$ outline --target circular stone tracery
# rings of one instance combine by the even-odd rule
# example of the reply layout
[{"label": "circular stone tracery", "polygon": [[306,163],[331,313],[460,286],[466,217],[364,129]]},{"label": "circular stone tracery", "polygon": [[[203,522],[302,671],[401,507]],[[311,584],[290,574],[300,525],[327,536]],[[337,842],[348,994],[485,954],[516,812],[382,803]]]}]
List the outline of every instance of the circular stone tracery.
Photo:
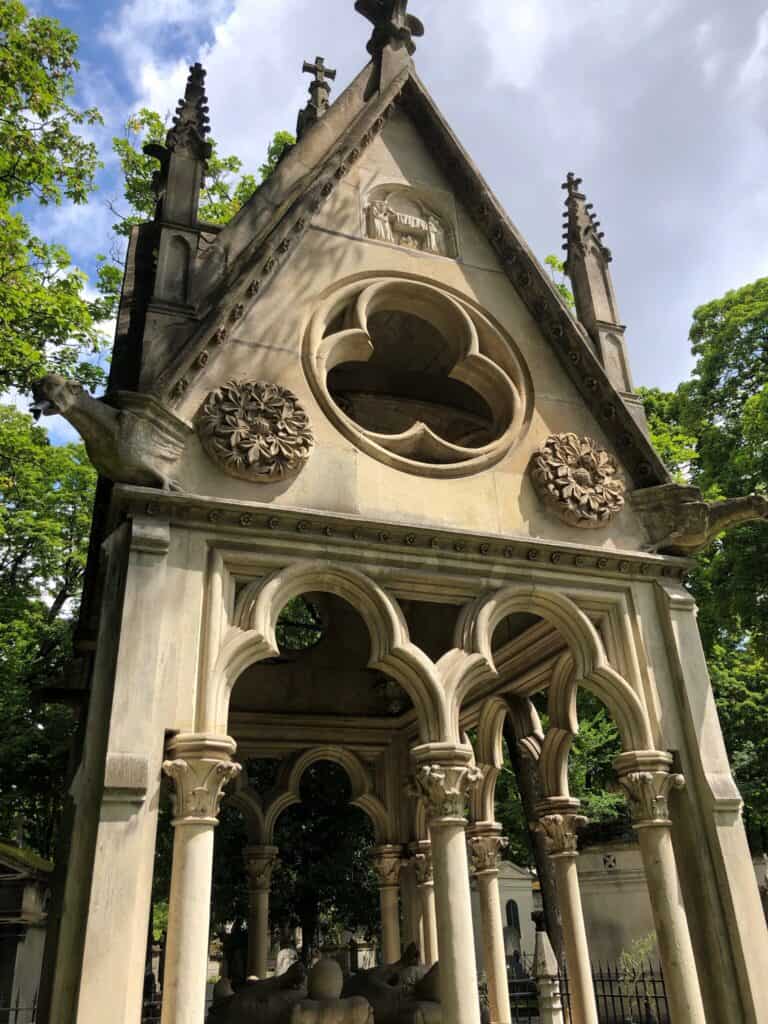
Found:
[{"label": "circular stone tracery", "polygon": [[198,427],[202,445],[210,456],[230,475],[246,480],[260,482],[274,482],[298,472],[307,460],[315,443],[307,415],[294,394],[280,385],[256,381],[232,381],[208,395],[199,414]]},{"label": "circular stone tracery", "polygon": [[597,528],[607,525],[624,507],[626,485],[614,457],[591,437],[580,437],[573,433],[550,435],[542,448],[535,453],[531,462],[531,477],[538,495],[565,523],[582,528]]},{"label": "circular stone tracery", "polygon": [[325,299],[313,317],[305,339],[303,357],[305,371],[316,398],[334,425],[363,451],[382,462],[403,471],[431,477],[458,477],[481,471],[500,461],[523,438],[531,419],[532,387],[528,371],[512,339],[472,304],[444,289],[417,279],[373,276],[339,285]]}]

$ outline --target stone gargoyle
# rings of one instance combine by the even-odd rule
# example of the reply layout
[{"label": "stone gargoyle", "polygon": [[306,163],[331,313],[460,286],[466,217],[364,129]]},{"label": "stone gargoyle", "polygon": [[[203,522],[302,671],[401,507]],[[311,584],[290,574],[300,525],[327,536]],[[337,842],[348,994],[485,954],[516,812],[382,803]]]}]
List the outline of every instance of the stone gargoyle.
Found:
[{"label": "stone gargoyle", "polygon": [[34,404],[30,407],[35,416],[59,414],[71,423],[82,437],[90,460],[101,475],[115,482],[173,490],[181,490],[170,475],[182,453],[191,428],[148,396],[124,392],[118,393],[117,399],[121,407],[116,408],[102,400],[93,398],[81,385],[57,374],[48,374],[33,385]]},{"label": "stone gargoyle", "polygon": [[706,502],[697,487],[672,484],[663,485],[636,491],[632,494],[632,503],[648,534],[650,542],[645,550],[676,555],[691,555],[703,549],[720,533],[740,523],[768,518],[768,498],[756,494],[714,502]]}]

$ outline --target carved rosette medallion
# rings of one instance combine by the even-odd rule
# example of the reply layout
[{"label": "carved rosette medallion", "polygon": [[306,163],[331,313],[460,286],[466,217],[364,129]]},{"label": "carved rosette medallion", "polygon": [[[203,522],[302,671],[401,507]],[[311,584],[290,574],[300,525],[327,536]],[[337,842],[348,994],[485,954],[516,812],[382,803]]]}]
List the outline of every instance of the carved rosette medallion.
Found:
[{"label": "carved rosette medallion", "polygon": [[377,875],[379,887],[384,888],[396,887],[399,883],[400,872],[403,862],[403,849],[398,846],[386,846],[373,849],[373,865]]},{"label": "carved rosette medallion", "polygon": [[209,394],[198,416],[198,429],[202,444],[207,452],[228,474],[241,479],[258,482],[276,482],[297,473],[307,461],[315,444],[307,414],[291,391],[277,384],[257,381],[233,381]]},{"label": "carved rosette medallion", "polygon": [[615,458],[592,438],[579,436],[573,433],[550,435],[541,449],[534,453],[530,466],[530,475],[539,498],[567,524],[582,528],[599,528],[607,525],[624,509],[626,486]]},{"label": "carved rosette medallion", "polygon": [[254,846],[245,848],[244,855],[245,866],[249,881],[249,890],[254,891],[266,891],[270,890],[272,873],[278,859],[278,848],[269,846]]},{"label": "carved rosette medallion", "polygon": [[206,757],[168,760],[163,763],[163,771],[174,782],[174,825],[217,824],[219,808],[224,787],[241,773],[241,766],[229,760],[219,760]]},{"label": "carved rosette medallion", "polygon": [[589,820],[584,816],[570,813],[564,814],[555,813],[541,816],[532,826],[535,831],[541,832],[545,836],[548,855],[552,858],[575,857],[578,853],[578,831],[586,825]]},{"label": "carved rosette medallion", "polygon": [[682,775],[663,771],[646,771],[644,772],[630,772],[620,776],[619,782],[629,799],[634,828],[638,829],[652,827],[669,827],[671,823],[669,816],[668,800],[670,792],[674,789],[683,789],[686,781]]},{"label": "carved rosette medallion", "polygon": [[470,857],[470,867],[473,874],[477,875],[497,871],[501,860],[502,852],[509,846],[509,839],[495,832],[470,835],[468,839],[468,849]]},{"label": "carved rosette medallion", "polygon": [[441,819],[462,819],[466,818],[467,798],[471,790],[482,780],[483,774],[480,768],[474,765],[452,765],[426,764],[419,767],[415,775],[415,792],[425,800],[429,819],[432,823]]}]

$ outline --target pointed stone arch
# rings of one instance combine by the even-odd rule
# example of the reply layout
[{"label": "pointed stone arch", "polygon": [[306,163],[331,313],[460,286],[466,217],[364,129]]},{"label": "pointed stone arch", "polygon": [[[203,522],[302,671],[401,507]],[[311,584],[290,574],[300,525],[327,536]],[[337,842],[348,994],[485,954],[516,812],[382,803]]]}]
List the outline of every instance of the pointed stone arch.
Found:
[{"label": "pointed stone arch", "polygon": [[450,665],[446,659],[445,683],[451,705],[452,722],[457,723],[463,700],[478,682],[495,678],[497,673],[492,650],[493,635],[497,625],[510,614],[524,612],[537,615],[549,622],[566,641],[573,663],[574,685],[589,689],[607,706],[619,729],[624,751],[654,749],[651,726],[644,704],[622,676],[611,667],[598,632],[589,618],[571,598],[561,592],[528,583],[514,584],[482,595],[464,607],[458,619],[455,634],[455,649],[451,654]]},{"label": "pointed stone arch", "polygon": [[276,633],[278,615],[288,602],[304,593],[321,592],[331,593],[348,602],[361,616],[369,632],[371,649],[368,667],[388,675],[403,687],[410,697],[416,710],[422,743],[442,739],[447,730],[448,709],[436,666],[422,650],[410,641],[407,624],[397,601],[375,582],[356,569],[321,561],[299,561],[247,585],[236,602],[231,626],[225,635],[212,672],[213,685],[206,688],[205,721],[226,724],[230,695],[237,680],[247,666],[279,655]]},{"label": "pointed stone arch", "polygon": [[342,747],[330,745],[315,747],[305,750],[286,761],[279,775],[277,786],[264,812],[264,842],[273,845],[275,828],[280,817],[288,808],[301,802],[301,783],[304,773],[314,764],[324,761],[336,764],[344,770],[349,780],[351,789],[350,804],[362,810],[372,822],[377,844],[385,843],[389,840],[391,830],[390,816],[384,804],[373,792],[373,783],[369,770],[354,752]]}]

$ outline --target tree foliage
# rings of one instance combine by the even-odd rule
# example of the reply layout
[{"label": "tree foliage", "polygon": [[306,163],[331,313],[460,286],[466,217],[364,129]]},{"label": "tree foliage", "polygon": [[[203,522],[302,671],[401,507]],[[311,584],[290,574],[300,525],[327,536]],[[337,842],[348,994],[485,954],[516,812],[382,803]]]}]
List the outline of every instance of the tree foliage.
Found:
[{"label": "tree foliage", "polygon": [[[768,279],[762,279],[695,310],[690,336],[696,364],[691,378],[672,393],[644,392],[654,442],[676,475],[700,487],[709,500],[768,490]],[[763,847],[768,837],[768,794],[763,780],[768,759],[768,688],[766,684],[768,649],[768,525],[759,522],[742,525],[719,538],[698,556],[689,584],[699,606],[699,621],[720,717],[735,777],[745,799],[745,817],[753,844]]]},{"label": "tree foliage", "polygon": [[80,110],[71,103],[77,69],[77,37],[52,18],[29,16],[22,2],[7,0],[0,5],[0,390],[14,386],[26,390],[45,370],[54,369],[92,384],[100,379],[100,371],[92,363],[92,357],[106,342],[96,325],[104,313],[103,303],[88,301],[84,293],[85,277],[73,265],[63,246],[49,244],[35,234],[26,218],[36,204],[84,203],[94,187],[94,176],[99,164],[95,145],[81,134],[101,119],[95,109]]},{"label": "tree foliage", "polygon": [[53,822],[64,795],[69,743],[74,723],[71,711],[45,701],[42,690],[58,682],[68,669],[73,625],[84,572],[95,476],[82,444],[52,446],[44,429],[34,426],[30,416],[0,405],[0,670],[4,682],[0,690],[0,717],[4,724],[4,739],[0,747],[0,834],[11,835],[16,817],[23,816],[28,841],[42,854],[51,855]]}]

